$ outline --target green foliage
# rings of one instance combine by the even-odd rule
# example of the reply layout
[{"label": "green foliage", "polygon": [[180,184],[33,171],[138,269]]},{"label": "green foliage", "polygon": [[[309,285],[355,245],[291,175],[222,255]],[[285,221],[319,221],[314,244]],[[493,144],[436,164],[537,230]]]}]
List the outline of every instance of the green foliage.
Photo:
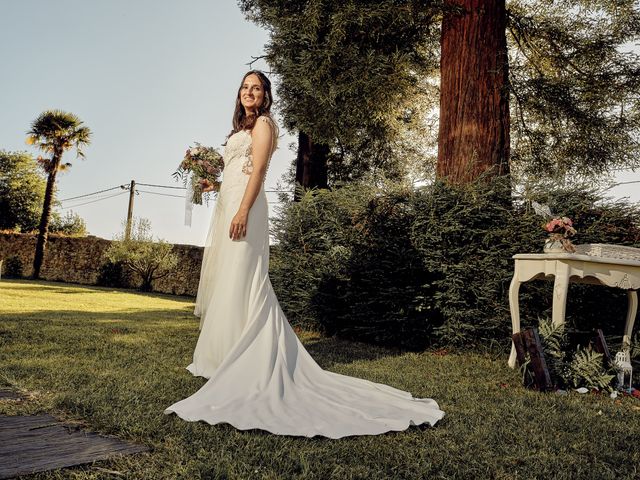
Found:
[{"label": "green foliage", "polygon": [[[424,165],[424,174],[429,174],[438,133],[437,118],[429,118],[438,103],[440,25],[447,3],[424,0],[388,0],[373,2],[366,0],[307,0],[294,2],[277,0],[240,0],[240,6],[248,18],[267,29],[270,34],[264,56],[279,78],[277,90],[286,127],[309,133],[314,140],[330,145],[329,171],[331,181],[347,181],[362,178],[368,171],[401,179],[413,163]],[[640,56],[632,49],[640,30],[640,8],[635,0],[583,0],[575,1],[509,0],[507,4],[507,29],[512,172],[524,176],[544,174],[560,177],[568,174],[594,177],[618,167],[639,166]],[[422,151],[410,152],[417,145]],[[424,118],[431,120],[425,129]]]},{"label": "green foliage", "polygon": [[504,178],[490,182],[480,181],[474,184],[454,186],[441,182],[437,182],[423,189],[416,198],[417,217],[413,229],[413,242],[421,253],[421,260],[425,269],[434,275],[433,307],[442,314],[444,320],[436,335],[448,343],[463,345],[471,341],[486,341],[503,336],[507,330],[509,314],[506,292],[512,276],[512,256],[518,252],[539,250],[540,233],[536,218],[528,212],[513,208],[509,201],[504,200],[510,186]]},{"label": "green foliage", "polygon": [[[270,275],[276,288],[280,293],[285,292],[285,302],[293,324],[314,327],[320,327],[319,317],[315,307],[319,305],[328,312],[342,304],[336,289],[331,287],[331,283],[337,284],[345,279],[342,275],[344,261],[351,256],[353,242],[350,238],[358,233],[352,228],[352,219],[369,196],[368,188],[353,185],[333,192],[325,190],[312,190],[305,192],[300,201],[287,204],[282,214],[272,220],[272,229],[277,243],[270,261]],[[321,283],[329,290],[325,292],[318,288]]]},{"label": "green foliage", "polygon": [[125,239],[123,234],[113,241],[111,245],[104,254],[104,258],[113,264],[120,264],[135,274],[140,280],[140,291],[152,291],[152,281],[168,276],[177,265],[178,259],[177,255],[172,252],[174,246],[162,240],[154,241],[151,234],[151,225],[147,219],[140,219],[132,221],[132,231],[129,239]]},{"label": "green foliage", "polygon": [[329,167],[330,181],[345,181],[357,179],[373,171],[395,178],[404,177],[409,157],[423,163],[424,155],[413,155],[417,145],[424,145],[424,119],[431,108],[437,106],[437,89],[427,81],[427,75],[437,69],[438,59],[437,2],[418,0],[389,0],[373,2],[367,0],[282,2],[277,0],[244,0],[239,2],[247,17],[270,31],[270,41],[265,47],[266,59],[278,76],[277,93],[286,128],[304,131],[316,142],[330,146]]},{"label": "green foliage", "polygon": [[549,319],[541,319],[538,325],[538,329],[543,348],[548,369],[553,379],[566,379],[569,373],[566,362],[566,354],[568,346],[567,338],[565,330],[565,324],[554,325]]},{"label": "green foliage", "polygon": [[23,262],[19,257],[15,256],[11,256],[4,260],[4,276],[7,278],[23,278]]},{"label": "green foliage", "polygon": [[39,278],[44,257],[44,253],[55,195],[57,173],[67,169],[71,166],[70,162],[62,163],[62,157],[64,153],[74,147],[78,157],[85,157],[81,149],[90,143],[91,132],[75,114],[58,110],[45,110],[34,120],[28,133],[27,142],[48,154],[48,158],[38,157],[38,162],[47,175],[47,183],[44,196],[38,236],[34,258],[33,269],[33,275],[35,279]]},{"label": "green foliage", "polygon": [[75,114],[54,109],[44,111],[34,120],[28,133],[27,142],[35,146],[52,157],[48,158],[39,158],[39,162],[43,170],[48,174],[69,168],[71,163],[61,163],[62,153],[74,147],[78,157],[85,157],[82,148],[90,143],[91,131]]},{"label": "green foliage", "polygon": [[549,319],[540,319],[539,324],[539,331],[546,362],[553,381],[556,386],[564,388],[573,387],[585,387],[590,389],[611,390],[611,383],[615,376],[610,369],[605,368],[602,354],[595,352],[589,345],[585,348],[577,346],[572,358],[568,353],[568,342],[565,325],[553,325]]},{"label": "green foliage", "polygon": [[[552,210],[576,218],[577,242],[640,244],[640,206],[623,201],[612,201],[575,189],[559,189],[544,196],[515,197],[505,201],[505,193],[510,187],[503,178],[460,186],[438,182],[416,189],[390,183],[382,186],[350,185],[334,191],[306,192],[300,202],[286,204],[272,223],[274,237],[277,242],[272,255],[270,274],[281,304],[292,323],[322,329],[328,333],[370,342],[419,349],[431,343],[466,346],[497,341],[507,347],[511,325],[507,290],[513,274],[513,254],[527,252],[541,252],[545,237],[541,220],[528,205],[529,200],[545,201],[553,197]],[[567,321],[584,329],[602,328],[606,331],[617,331],[624,316],[624,292],[597,286],[584,287],[572,285],[569,297]],[[521,318],[524,325],[535,325],[537,317],[548,314],[552,296],[552,282],[532,282],[521,286],[520,301]]]},{"label": "green foliage", "polygon": [[0,149],[0,230],[30,231],[37,228],[43,201],[46,181],[38,170],[36,162],[30,154],[23,152],[10,152]]},{"label": "green foliage", "polygon": [[87,235],[86,223],[80,215],[69,210],[63,217],[56,212],[52,213],[52,219],[49,228],[49,233],[56,233],[74,237],[82,237]]},{"label": "green foliage", "polygon": [[124,288],[130,288],[134,279],[131,278],[131,273],[124,263],[123,261],[114,262],[107,260],[100,266],[96,284],[98,285],[107,287]]},{"label": "green foliage", "polygon": [[574,387],[583,386],[590,389],[611,390],[611,382],[616,376],[608,372],[603,366],[603,355],[587,348],[588,349],[578,349],[575,354],[570,364],[571,378],[571,382]]},{"label": "green foliage", "polygon": [[510,48],[510,76],[512,108],[512,162],[514,169],[538,176],[542,172],[558,175],[569,174],[594,177],[614,167],[638,166],[640,147],[638,142],[640,57],[631,45],[637,41],[640,30],[640,10],[636,0],[563,0],[551,2],[536,0],[513,0],[508,3],[508,20],[507,37]]}]

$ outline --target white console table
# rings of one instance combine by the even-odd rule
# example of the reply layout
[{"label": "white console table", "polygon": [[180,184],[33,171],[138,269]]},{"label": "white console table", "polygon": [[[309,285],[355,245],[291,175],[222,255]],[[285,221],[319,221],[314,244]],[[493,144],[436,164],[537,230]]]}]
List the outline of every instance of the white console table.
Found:
[{"label": "white console table", "polygon": [[[628,309],[624,333],[624,341],[630,341],[638,306],[637,291],[640,287],[640,260],[589,255],[578,252],[574,254],[566,253],[542,254],[518,254],[513,256],[515,262],[514,275],[510,285],[509,298],[513,333],[520,332],[519,293],[520,284],[537,279],[554,279],[552,311],[552,323],[557,324],[565,323],[566,301],[569,282],[598,284],[625,289],[628,293]],[[512,343],[511,355],[508,362],[510,367],[516,367],[516,355],[515,348]]]}]

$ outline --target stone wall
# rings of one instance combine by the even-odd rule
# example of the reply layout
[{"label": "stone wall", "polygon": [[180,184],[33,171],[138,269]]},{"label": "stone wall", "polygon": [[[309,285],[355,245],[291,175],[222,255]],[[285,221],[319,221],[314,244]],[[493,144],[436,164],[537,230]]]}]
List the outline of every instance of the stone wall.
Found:
[{"label": "stone wall", "polygon": [[[48,241],[41,273],[41,279],[48,280],[92,285],[96,284],[100,268],[104,261],[102,256],[112,241],[93,236],[83,237],[69,237],[50,235]],[[173,250],[179,257],[178,266],[175,272],[154,282],[153,287],[154,291],[173,294],[196,296],[204,247],[188,245],[174,245]],[[36,235],[9,233],[0,233],[0,261],[13,256],[20,258],[24,267],[23,276],[31,276],[33,271],[32,267],[36,241]]]}]

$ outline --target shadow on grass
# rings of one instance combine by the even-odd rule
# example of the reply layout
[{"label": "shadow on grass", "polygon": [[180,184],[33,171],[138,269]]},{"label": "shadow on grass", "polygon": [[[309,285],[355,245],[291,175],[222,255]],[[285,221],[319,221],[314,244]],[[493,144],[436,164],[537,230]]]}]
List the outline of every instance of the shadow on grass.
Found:
[{"label": "shadow on grass", "polygon": [[[47,326],[100,327],[106,324],[116,327],[120,324],[129,327],[136,325],[147,331],[149,327],[159,327],[163,328],[198,331],[199,319],[193,315],[191,305],[178,309],[166,309],[123,311],[92,312],[73,310],[45,310],[5,314],[0,314],[0,321],[7,322],[14,322],[23,328],[30,322],[41,324],[47,321]],[[338,364],[347,364],[359,361],[370,361],[388,357],[401,355],[406,352],[395,349],[391,349],[339,339],[334,337],[329,338],[315,337],[310,340],[303,340],[306,349],[321,367],[326,369]],[[162,335],[162,328],[152,335]],[[128,330],[120,333],[133,333]]]},{"label": "shadow on grass", "polygon": [[[108,294],[112,292],[140,296],[146,300],[154,298],[174,300],[181,304],[176,308],[147,308],[137,305],[136,300],[127,300],[128,305],[119,304],[111,300],[111,305],[121,309],[85,310],[47,307],[46,303],[36,310],[28,310],[28,306],[21,311],[0,312],[0,321],[12,321],[23,325],[28,322],[37,322],[43,325],[56,327],[65,326],[100,329],[105,325],[118,327],[118,332],[129,333],[131,328],[142,329],[144,335],[162,336],[164,330],[169,338],[169,330],[192,331],[193,335],[198,333],[199,319],[193,313],[193,299],[189,297],[178,297],[166,294],[146,293],[114,288],[29,280],[12,281],[9,286],[10,290],[30,292],[36,295],[40,292],[55,296],[59,294],[67,295],[71,294],[94,293]],[[300,335],[306,349],[322,368],[328,369],[337,364],[348,364],[360,361],[368,361],[405,354],[401,349],[388,348],[344,340],[336,337],[322,337],[317,334],[307,332]],[[72,306],[74,301],[70,299],[63,302],[63,306]],[[160,328],[152,334],[148,331],[155,327]]]},{"label": "shadow on grass", "polygon": [[[195,298],[191,296],[181,295],[174,295],[169,293],[155,292],[145,292],[135,289],[128,289],[76,283],[23,279],[4,278],[0,280],[0,284],[5,283],[12,283],[8,288],[15,291],[26,291],[33,292],[39,289],[44,289],[49,293],[72,294],[83,294],[86,290],[98,293],[105,293],[114,292],[135,295],[139,295],[152,298],[160,298],[174,300],[180,302],[194,302]],[[18,286],[15,284],[22,284],[26,286]]]},{"label": "shadow on grass", "polygon": [[174,320],[181,321],[193,319],[194,328],[198,328],[198,318],[192,315],[192,306],[186,306],[179,309],[155,309],[111,311],[98,312],[94,311],[62,310],[49,310],[27,311],[19,313],[0,313],[0,320],[7,321],[13,321],[21,323],[32,321],[42,322],[43,321],[62,322],[66,324],[81,325],[107,323],[116,320],[126,322],[137,323],[141,325],[153,325],[157,320],[168,321]]},{"label": "shadow on grass", "polygon": [[305,343],[305,348],[322,368],[326,369],[338,364],[347,364],[362,361],[371,361],[384,358],[403,355],[405,352],[401,350],[381,347],[367,344],[340,339],[335,337],[313,339]]}]

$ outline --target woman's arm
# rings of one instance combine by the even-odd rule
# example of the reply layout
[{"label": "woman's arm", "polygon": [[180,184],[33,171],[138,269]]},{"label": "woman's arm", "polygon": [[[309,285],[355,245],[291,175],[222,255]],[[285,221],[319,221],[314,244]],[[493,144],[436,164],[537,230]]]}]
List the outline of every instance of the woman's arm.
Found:
[{"label": "woman's arm", "polygon": [[272,147],[273,138],[272,133],[272,127],[268,119],[264,117],[259,117],[251,132],[252,136],[252,162],[253,168],[238,210],[231,223],[229,231],[230,238],[234,240],[238,240],[246,235],[247,221],[249,211],[255,200],[259,192],[265,176]]}]

